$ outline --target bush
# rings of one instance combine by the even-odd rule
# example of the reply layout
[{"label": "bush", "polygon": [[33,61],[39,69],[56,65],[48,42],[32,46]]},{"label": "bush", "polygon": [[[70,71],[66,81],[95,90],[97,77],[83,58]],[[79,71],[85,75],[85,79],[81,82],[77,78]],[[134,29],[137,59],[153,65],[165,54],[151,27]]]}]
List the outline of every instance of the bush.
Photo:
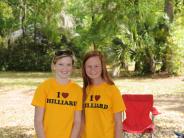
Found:
[{"label": "bush", "polygon": [[44,44],[38,44],[36,45],[32,42],[26,39],[22,40],[23,39],[20,39],[13,45],[8,49],[8,55],[7,66],[6,70],[13,71],[49,71],[50,69],[51,59],[51,55],[49,54],[49,50],[50,50],[49,46]]}]

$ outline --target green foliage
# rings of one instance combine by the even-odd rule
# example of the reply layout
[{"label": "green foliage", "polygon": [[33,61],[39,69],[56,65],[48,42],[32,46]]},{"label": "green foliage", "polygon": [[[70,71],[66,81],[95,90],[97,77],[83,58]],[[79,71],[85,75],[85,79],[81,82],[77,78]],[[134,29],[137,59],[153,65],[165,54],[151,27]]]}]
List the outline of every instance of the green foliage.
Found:
[{"label": "green foliage", "polygon": [[7,3],[0,1],[0,7],[1,11],[0,14],[1,19],[5,19],[3,20],[8,19],[12,17],[12,9],[11,8]]},{"label": "green foliage", "polygon": [[[128,50],[126,50],[127,55],[126,53],[126,58],[119,60],[119,62],[129,62],[129,59],[136,62],[136,71],[137,71],[144,74],[147,73],[153,73],[156,71],[155,70],[156,54],[157,49],[155,44],[154,35],[154,30],[157,25],[159,18],[164,14],[160,12],[157,12],[163,8],[163,2],[160,3],[160,1],[148,3],[148,1],[139,1],[138,3],[130,1],[126,1],[124,4],[124,9],[123,13],[122,20],[118,26],[118,30],[115,35],[119,37],[124,43],[126,46]],[[118,47],[119,51],[125,51],[122,47]],[[116,51],[115,53],[115,60],[119,56]],[[124,55],[124,52],[121,52],[122,56]],[[157,4],[159,3],[159,6]]]},{"label": "green foliage", "polygon": [[81,45],[85,47],[92,45],[93,47],[98,49],[102,46],[105,46],[102,44],[106,44],[112,41],[112,36],[113,36],[117,30],[117,19],[119,18],[118,11],[119,13],[121,12],[121,8],[120,8],[122,4],[118,5],[118,1],[110,2],[112,1],[103,0],[99,1],[95,0],[88,1],[84,0],[81,1],[72,1],[71,3],[67,8],[68,12],[72,13],[74,16],[77,24],[76,25],[76,32],[81,36],[77,38],[79,38],[81,42]]},{"label": "green foliage", "polygon": [[[172,74],[177,74],[181,72],[183,55],[181,51],[183,51],[183,37],[184,7],[183,0],[175,0],[172,4],[174,11],[173,20],[170,19],[169,14],[164,11],[166,4],[164,0],[155,0],[151,1],[145,0],[113,0],[68,0],[64,1],[58,0],[28,0],[24,1],[4,0],[0,0],[0,55],[2,59],[0,69],[5,70],[49,70],[50,64],[51,53],[55,50],[62,48],[66,48],[70,49],[76,53],[77,61],[76,67],[80,69],[82,57],[86,51],[97,49],[102,51],[108,59],[108,64],[119,73],[122,69],[127,70],[130,62],[135,63],[135,71],[139,74],[155,73],[157,71],[166,71]],[[17,31],[22,31],[23,33],[15,39],[15,43],[10,40],[11,36]],[[69,28],[67,23],[72,24]],[[6,55],[8,59],[3,58]],[[159,67],[156,66],[159,62]]]},{"label": "green foliage", "polygon": [[10,47],[9,48],[7,52],[8,52],[8,56],[6,66],[7,64],[6,70],[19,71],[48,71],[50,70],[51,58],[52,57],[50,53],[51,53],[51,49],[46,47],[48,46],[46,45],[36,45],[28,39],[30,39],[29,37],[25,37],[27,38],[17,40],[15,44]]},{"label": "green foliage", "polygon": [[12,8],[6,3],[2,1],[0,1],[0,35],[5,35],[8,28],[9,26],[10,28],[10,22],[13,17]]}]

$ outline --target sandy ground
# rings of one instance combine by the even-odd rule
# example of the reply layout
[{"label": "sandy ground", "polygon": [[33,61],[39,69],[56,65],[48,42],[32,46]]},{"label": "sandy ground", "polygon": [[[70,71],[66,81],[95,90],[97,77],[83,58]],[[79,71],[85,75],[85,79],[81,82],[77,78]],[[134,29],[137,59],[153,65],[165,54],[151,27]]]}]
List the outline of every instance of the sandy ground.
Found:
[{"label": "sandy ground", "polygon": [[[184,86],[183,78],[179,77],[179,78],[154,79],[144,79],[140,80],[134,79],[125,79],[122,81],[116,80],[116,83],[119,87],[124,88],[121,92],[124,93],[150,93],[154,94],[155,103],[154,104],[157,108],[161,114],[155,118],[156,129],[154,135],[155,138],[176,138],[173,132],[176,131],[184,132],[184,92],[180,91],[176,93],[172,94],[172,89],[175,87],[180,87]],[[27,89],[18,89],[5,91],[1,91],[0,98],[0,138],[29,138],[33,137],[34,133],[33,125],[34,109],[31,105],[31,102],[34,91],[34,89]],[[137,136],[127,134],[126,137],[132,138]],[[146,133],[146,135],[142,137],[149,137]],[[140,89],[137,88],[140,87]]]},{"label": "sandy ground", "polygon": [[16,90],[12,92],[13,91],[8,91],[0,96],[0,138],[25,138],[32,137],[32,136],[34,133],[33,125],[34,109],[31,105],[32,94],[34,90],[30,90],[20,89],[21,90]]}]

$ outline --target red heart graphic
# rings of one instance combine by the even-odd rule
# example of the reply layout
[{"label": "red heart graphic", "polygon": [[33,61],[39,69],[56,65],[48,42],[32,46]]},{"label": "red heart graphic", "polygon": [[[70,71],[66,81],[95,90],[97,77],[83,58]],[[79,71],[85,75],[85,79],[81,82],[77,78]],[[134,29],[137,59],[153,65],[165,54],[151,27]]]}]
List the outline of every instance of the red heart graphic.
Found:
[{"label": "red heart graphic", "polygon": [[62,96],[64,98],[66,98],[70,95],[68,93],[64,93],[63,91]]},{"label": "red heart graphic", "polygon": [[100,95],[95,95],[95,99],[97,102],[100,98]]}]

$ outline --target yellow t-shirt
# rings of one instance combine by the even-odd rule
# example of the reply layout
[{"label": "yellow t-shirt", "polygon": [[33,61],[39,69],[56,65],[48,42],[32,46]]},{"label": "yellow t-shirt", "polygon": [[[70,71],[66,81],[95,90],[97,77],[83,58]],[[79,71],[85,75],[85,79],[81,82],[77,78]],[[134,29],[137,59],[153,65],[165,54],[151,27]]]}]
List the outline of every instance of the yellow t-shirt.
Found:
[{"label": "yellow t-shirt", "polygon": [[114,113],[121,112],[125,110],[125,106],[121,95],[120,92],[115,85],[110,85],[106,83],[103,83],[97,86],[88,86],[86,90],[87,95],[86,100],[84,105],[85,109],[85,119],[84,134],[82,134],[82,137],[85,138],[114,138],[114,124],[115,126],[114,119]]},{"label": "yellow t-shirt", "polygon": [[32,105],[34,106],[43,107],[45,108],[44,119],[44,129],[46,136],[46,138],[69,138],[71,133],[74,117],[74,112],[77,110],[82,110],[82,90],[80,86],[73,82],[72,81],[65,85],[62,85],[57,82],[55,78],[50,78],[39,85],[36,91],[32,101]]}]

